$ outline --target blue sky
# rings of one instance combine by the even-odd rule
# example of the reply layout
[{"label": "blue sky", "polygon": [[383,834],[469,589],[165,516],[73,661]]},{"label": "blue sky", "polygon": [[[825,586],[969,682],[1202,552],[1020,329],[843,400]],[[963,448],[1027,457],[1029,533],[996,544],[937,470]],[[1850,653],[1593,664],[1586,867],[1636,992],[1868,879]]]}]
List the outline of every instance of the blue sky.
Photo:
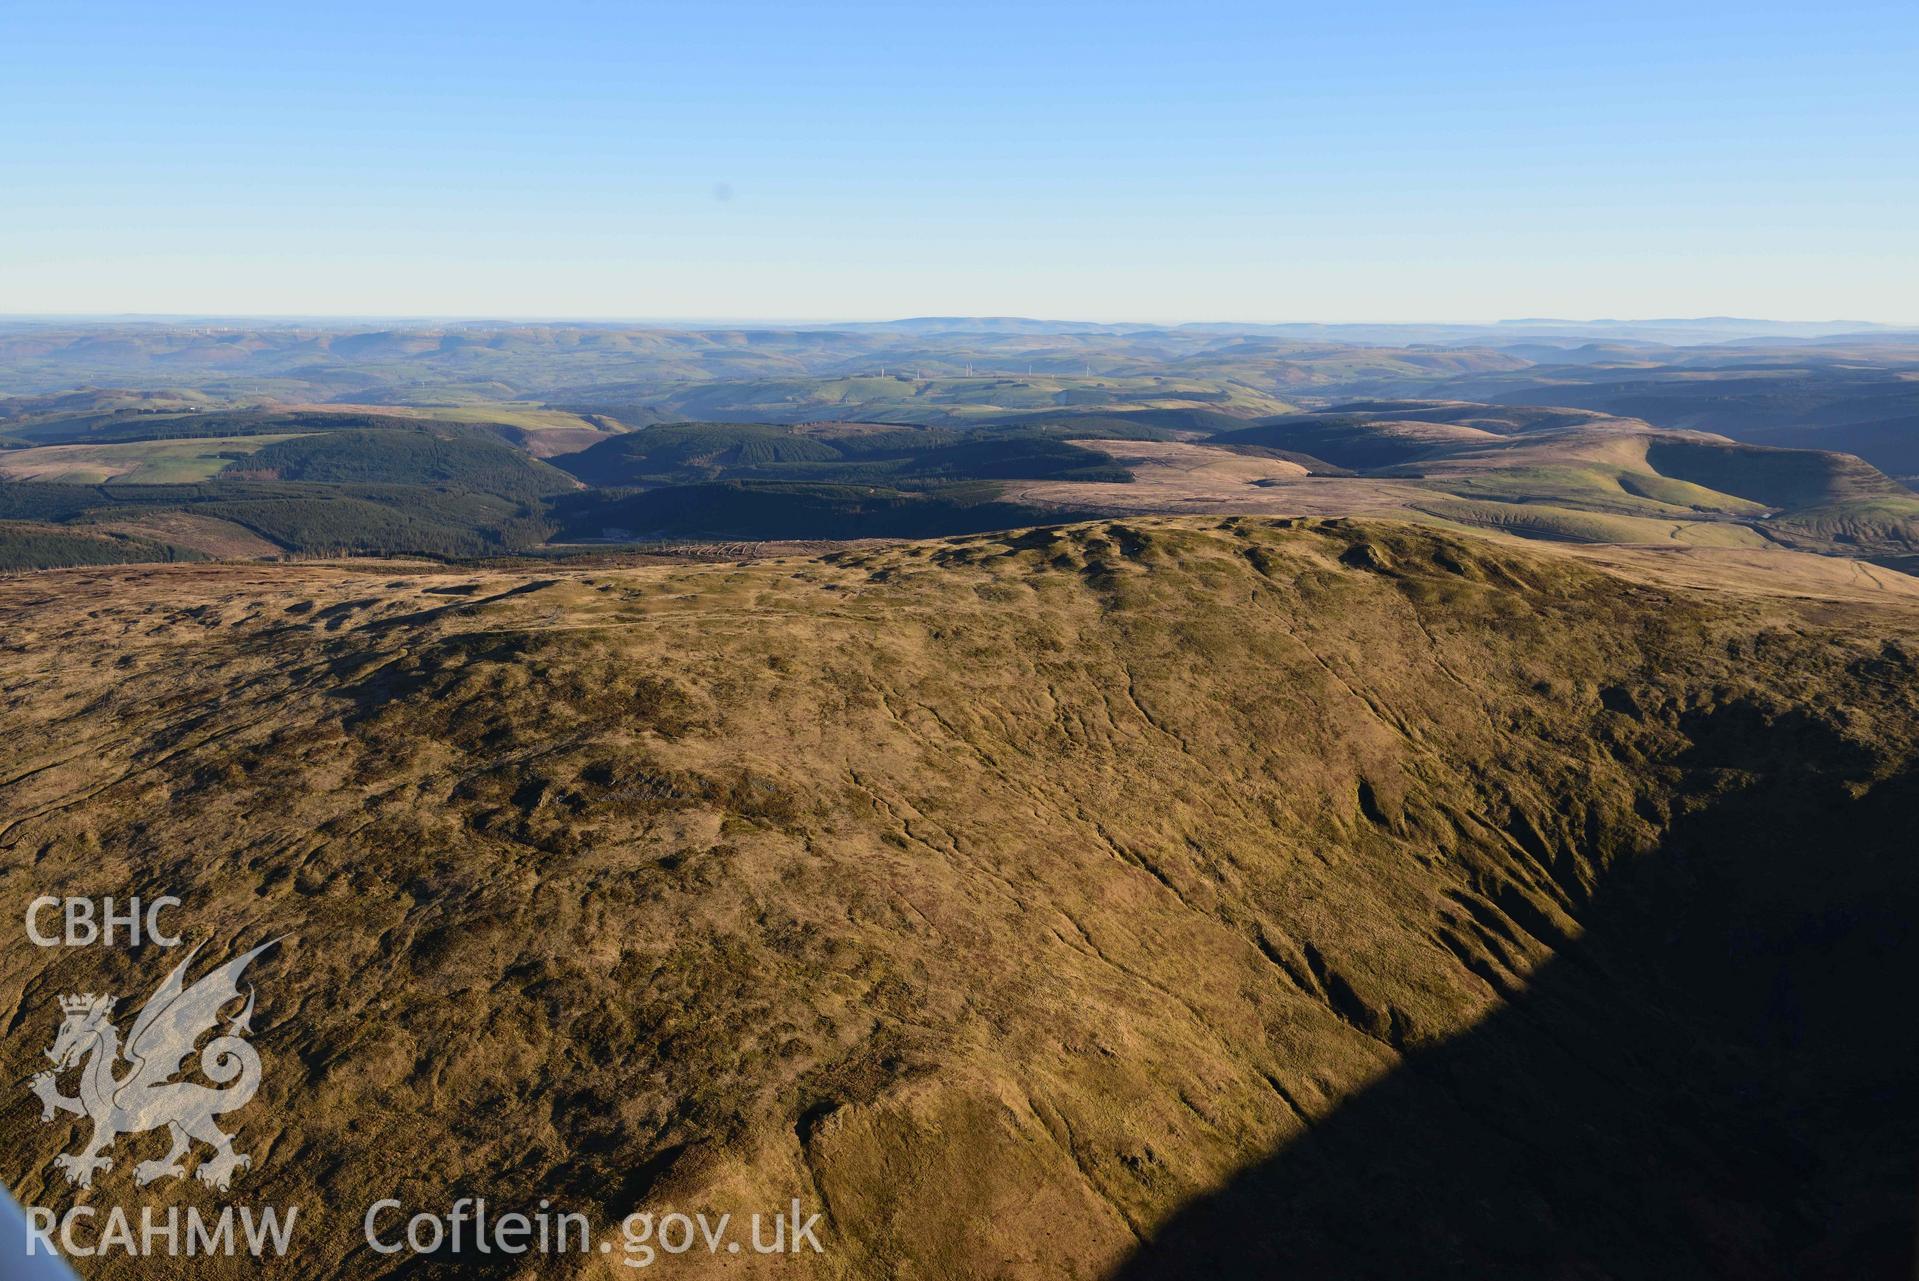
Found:
[{"label": "blue sky", "polygon": [[0,0],[0,313],[176,313],[833,319],[957,313],[1152,320],[1422,320],[1724,314],[1919,322],[1919,5],[1892,4],[1265,3],[780,4],[650,3],[225,5]]}]

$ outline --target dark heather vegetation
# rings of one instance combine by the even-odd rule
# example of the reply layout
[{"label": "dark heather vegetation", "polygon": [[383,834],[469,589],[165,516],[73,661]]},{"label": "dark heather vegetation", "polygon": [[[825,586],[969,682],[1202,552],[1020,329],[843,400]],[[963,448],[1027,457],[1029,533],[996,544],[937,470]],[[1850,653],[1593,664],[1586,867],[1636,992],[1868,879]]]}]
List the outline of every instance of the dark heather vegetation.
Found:
[{"label": "dark heather vegetation", "polygon": [[1060,512],[1001,500],[999,488],[988,484],[955,484],[910,491],[871,485],[776,483],[730,480],[712,483],[680,485],[642,492],[596,491],[556,499],[550,514],[562,539],[702,538],[799,539],[917,538],[1003,529],[1059,518]]},{"label": "dark heather vegetation", "polygon": [[[956,480],[1007,479],[1060,479],[1125,483],[1131,475],[1095,450],[1066,443],[1065,437],[1082,430],[1087,436],[1103,434],[1098,426],[1054,424],[983,426],[962,432],[950,429],[849,430],[804,432],[788,427],[751,424],[681,424],[658,426],[607,439],[580,453],[558,459],[555,464],[584,481],[603,486],[662,485],[726,477],[747,480],[807,480],[825,484],[933,485]],[[1166,434],[1145,429],[1147,439]]]},{"label": "dark heather vegetation", "polygon": [[15,441],[39,445],[82,443],[102,444],[192,438],[256,436],[356,430],[419,430],[423,424],[418,419],[389,415],[341,412],[251,410],[175,413],[109,411],[60,416],[11,428],[7,433]]},{"label": "dark heather vegetation", "polygon": [[226,474],[298,482],[451,488],[532,502],[576,487],[566,475],[497,440],[421,429],[417,424],[406,430],[338,430],[276,442],[228,465]]},{"label": "dark heather vegetation", "polygon": [[489,494],[419,486],[333,485],[217,481],[192,485],[115,485],[85,486],[38,483],[0,484],[0,520],[23,520],[75,525],[148,512],[187,512],[235,522],[295,555],[377,554],[471,557],[522,549],[543,540],[550,528],[536,504]]},{"label": "dark heather vegetation", "polygon": [[[301,1252],[283,1264],[196,1258],[194,1278],[368,1276],[361,1216],[378,1196],[438,1208],[483,1190],[496,1208],[553,1197],[610,1235],[634,1208],[806,1205],[828,1252],[782,1261],[781,1273],[818,1278],[1560,1278],[1869,1281],[1908,1275],[1919,1164],[1919,1031],[1901,1003],[1918,966],[1919,604],[1803,593],[1766,568],[1705,590],[1598,570],[1573,555],[1386,523],[1232,518],[1122,519],[765,560],[612,569],[313,565],[98,568],[0,580],[0,916],[19,921],[31,896],[166,885],[226,954],[284,935],[254,969],[261,1095],[231,1126],[257,1158],[236,1195],[301,1208]],[[57,993],[151,988],[152,951],[0,948],[0,997],[24,1022],[0,1047],[0,1076],[17,1083],[43,1067]],[[67,1204],[53,1156],[82,1142],[82,1125],[44,1125],[22,1089],[0,1123],[0,1180],[27,1204]],[[411,1278],[528,1276],[522,1259],[465,1251],[410,1260]],[[98,1281],[153,1275],[142,1259],[88,1260]],[[94,1196],[131,1196],[132,1142]],[[572,1258],[540,1275],[603,1277],[602,1260]],[[164,1205],[205,1202],[192,1185],[147,1190]]]},{"label": "dark heather vegetation", "polygon": [[0,573],[67,566],[207,559],[202,553],[147,539],[27,521],[0,520]]},{"label": "dark heather vegetation", "polygon": [[1359,472],[1413,462],[1434,454],[1455,442],[1440,433],[1390,432],[1377,428],[1373,419],[1355,415],[1296,415],[1220,432],[1209,438],[1215,443],[1230,446],[1254,446],[1285,450],[1293,456],[1322,461],[1345,470]]},{"label": "dark heather vegetation", "polygon": [[540,541],[549,527],[529,507],[490,495],[412,490],[398,487],[342,486],[330,492],[256,498],[213,499],[189,510],[235,522],[300,555],[422,555],[458,558],[482,556],[529,547]]}]

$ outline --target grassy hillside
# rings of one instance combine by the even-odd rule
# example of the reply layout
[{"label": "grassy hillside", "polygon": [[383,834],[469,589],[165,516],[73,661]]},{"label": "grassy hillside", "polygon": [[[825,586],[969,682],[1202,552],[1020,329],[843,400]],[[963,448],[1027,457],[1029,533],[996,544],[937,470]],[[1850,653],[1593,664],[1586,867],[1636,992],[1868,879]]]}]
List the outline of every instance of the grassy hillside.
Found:
[{"label": "grassy hillside", "polygon": [[1659,439],[1648,444],[1647,462],[1661,473],[1724,492],[1739,494],[1776,508],[1789,509],[1861,499],[1919,498],[1865,462],[1849,455],[1803,450],[1789,450],[1695,441]]},{"label": "grassy hillside", "polygon": [[0,451],[0,476],[10,480],[40,480],[83,484],[116,483],[177,484],[205,481],[260,449],[291,437],[263,434],[250,436],[203,438],[167,438],[127,443],[56,445]]},{"label": "grassy hillside", "polygon": [[1228,446],[1260,446],[1322,459],[1344,469],[1363,471],[1411,463],[1439,454],[1451,447],[1486,440],[1491,434],[1476,428],[1353,414],[1315,415],[1291,415],[1258,425],[1215,433],[1211,442]]},{"label": "grassy hillside", "polygon": [[1771,523],[1769,530],[1788,543],[1816,548],[1835,547],[1911,571],[1911,558],[1919,552],[1919,497],[1893,496],[1811,506],[1795,510]]},{"label": "grassy hillside", "polygon": [[[1690,592],[1391,525],[1126,520],[753,564],[525,574],[225,567],[85,571],[0,585],[10,767],[0,783],[0,911],[18,920],[28,896],[166,884],[219,956],[285,934],[255,970],[262,1095],[228,1122],[255,1158],[238,1195],[302,1207],[302,1278],[363,1276],[362,1208],[392,1190],[433,1207],[483,1187],[498,1209],[550,1195],[610,1226],[631,1210],[803,1205],[822,1214],[826,1253],[783,1266],[803,1276],[1710,1276],[1829,1278],[1874,1276],[1910,1238],[1919,1034],[1887,1004],[1886,976],[1913,972],[1918,887],[1908,833],[1919,790],[1919,651],[1912,612]],[[150,986],[154,958],[113,950],[0,950],[0,994],[22,1021],[0,1050],[8,1080],[36,1071],[57,993]],[[17,1099],[0,1130],[0,1179],[29,1203],[70,1202],[48,1161],[79,1138]],[[519,1276],[517,1259],[421,1259],[418,1276]],[[555,1275],[608,1276],[604,1260],[573,1258]],[[258,1275],[214,1259],[196,1277]],[[123,1161],[96,1195],[123,1193]]]},{"label": "grassy hillside", "polygon": [[1880,355],[1863,354],[1847,360],[1842,353],[1773,352],[1762,358],[1719,357],[1728,367],[1546,368],[1489,377],[1473,375],[1445,385],[1452,394],[1508,402],[1579,406],[1645,420],[1659,426],[1711,431],[1751,444],[1854,453],[1896,477],[1919,477],[1919,381],[1912,377],[1919,355],[1909,348]]},{"label": "grassy hillside", "polygon": [[349,404],[265,405],[208,408],[203,394],[195,404],[164,397],[130,403],[126,394],[101,392],[86,395],[25,397],[0,402],[0,444],[95,445],[178,440],[191,437],[236,439],[347,430],[417,430],[437,428],[443,433],[475,434],[505,442],[536,457],[578,451],[626,428],[606,416],[585,417],[528,403],[461,398],[459,403],[366,406]]},{"label": "grassy hillside", "polygon": [[[1919,498],[1858,457],[1835,453],[1748,445],[1702,433],[1662,431],[1642,422],[1569,409],[1426,402],[1351,402],[1336,413],[1289,415],[1214,434],[1206,443],[1221,448],[1282,450],[1322,477],[1331,463],[1352,474],[1395,483],[1373,487],[1345,485],[1347,511],[1404,509],[1458,524],[1557,540],[1592,542],[1669,542],[1713,546],[1751,546],[1771,542],[1895,563],[1919,546]],[[1313,481],[1282,485],[1309,512]],[[1275,510],[1278,493],[1250,510]],[[1418,489],[1445,497],[1421,498]]]}]

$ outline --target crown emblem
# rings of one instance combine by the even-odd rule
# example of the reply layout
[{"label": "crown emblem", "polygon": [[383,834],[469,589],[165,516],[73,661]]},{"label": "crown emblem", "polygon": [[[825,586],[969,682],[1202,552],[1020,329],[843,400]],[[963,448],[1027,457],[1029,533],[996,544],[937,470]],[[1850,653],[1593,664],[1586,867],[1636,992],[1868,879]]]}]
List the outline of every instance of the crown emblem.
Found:
[{"label": "crown emblem", "polygon": [[97,1009],[103,1011],[111,1008],[115,998],[88,993],[61,997],[60,1002],[63,1012],[70,1015],[91,1013]]}]

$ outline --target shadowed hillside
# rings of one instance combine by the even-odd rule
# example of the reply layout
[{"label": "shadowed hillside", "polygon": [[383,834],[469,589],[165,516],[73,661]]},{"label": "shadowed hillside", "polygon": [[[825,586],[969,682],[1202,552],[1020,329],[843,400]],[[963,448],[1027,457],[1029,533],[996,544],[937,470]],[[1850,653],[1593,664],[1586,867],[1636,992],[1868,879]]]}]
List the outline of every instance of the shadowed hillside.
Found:
[{"label": "shadowed hillside", "polygon": [[1578,406],[1643,419],[1660,426],[1716,432],[1751,444],[1845,452],[1859,455],[1890,474],[1908,479],[1919,476],[1919,381],[1912,376],[1919,357],[1910,339],[1876,348],[1871,344],[1838,344],[1822,350],[1703,351],[1665,365],[1641,352],[1638,359],[1601,361],[1584,368],[1549,361],[1531,370],[1487,375],[1467,374],[1435,390],[1471,399]]},{"label": "shadowed hillside", "polygon": [[1833,765],[1868,750],[1834,741],[1818,722],[1785,715],[1767,737],[1751,708],[1693,720],[1684,769],[1729,780],[1728,792],[1673,820],[1657,851],[1607,878],[1577,912],[1578,937],[1552,940],[1553,958],[1517,987],[1494,959],[1513,945],[1538,946],[1538,926],[1481,912],[1463,914],[1440,937],[1507,1002],[1503,1010],[1457,1038],[1408,1053],[1388,1078],[1311,1120],[1308,1131],[1175,1218],[1117,1276],[1117,1281],[1169,1278],[1692,1277],[1903,1281],[1914,1272],[1914,1132],[1890,1119],[1916,1102],[1910,1070],[1919,1042],[1907,1021],[1883,1019],[1888,986],[1919,970],[1910,833],[1919,780],[1908,766],[1860,800]]}]

